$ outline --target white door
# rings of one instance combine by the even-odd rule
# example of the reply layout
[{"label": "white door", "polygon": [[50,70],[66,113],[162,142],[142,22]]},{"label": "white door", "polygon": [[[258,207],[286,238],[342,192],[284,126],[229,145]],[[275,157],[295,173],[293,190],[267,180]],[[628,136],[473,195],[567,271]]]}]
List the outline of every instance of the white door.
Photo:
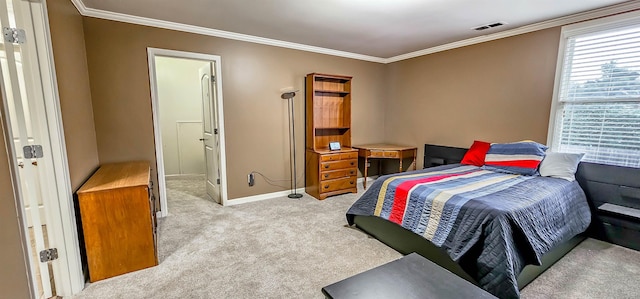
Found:
[{"label": "white door", "polygon": [[8,132],[14,143],[10,145],[19,188],[18,192],[21,204],[22,212],[26,219],[23,223],[29,252],[30,268],[36,298],[48,298],[54,295],[55,281],[51,274],[60,274],[60,259],[49,262],[41,258],[41,254],[48,252],[47,249],[57,247],[64,259],[64,245],[58,246],[56,235],[61,236],[61,217],[57,200],[57,192],[51,147],[47,127],[46,113],[44,108],[45,94],[37,47],[34,24],[41,25],[42,20],[33,17],[39,11],[32,11],[29,1],[11,0],[0,0],[0,26],[3,32],[0,49],[1,79],[5,114],[8,119],[4,121]]},{"label": "white door", "polygon": [[203,144],[206,168],[205,166],[206,187],[207,193],[212,199],[218,203],[221,201],[220,194],[220,151],[219,124],[217,115],[218,109],[217,110],[215,72],[214,62],[210,62],[209,64],[201,68],[199,72],[200,76],[202,94],[203,110],[203,117],[202,136],[201,140]]}]

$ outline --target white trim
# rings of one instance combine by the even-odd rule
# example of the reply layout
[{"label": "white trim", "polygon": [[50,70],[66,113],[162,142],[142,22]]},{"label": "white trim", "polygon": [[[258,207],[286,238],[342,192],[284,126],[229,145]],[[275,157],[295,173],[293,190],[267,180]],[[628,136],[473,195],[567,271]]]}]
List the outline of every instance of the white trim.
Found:
[{"label": "white trim", "polygon": [[380,63],[384,63],[384,58],[325,48],[297,43],[255,36],[191,25],[149,18],[85,7],[80,0],[72,0],[79,12],[84,16],[122,22],[185,32],[248,42],[298,50],[349,58]]},{"label": "white trim", "polygon": [[162,138],[160,128],[158,107],[159,103],[158,92],[156,83],[157,79],[155,63],[155,57],[158,56],[180,58],[201,60],[215,62],[217,81],[217,89],[218,93],[217,97],[219,126],[220,150],[220,165],[221,177],[220,192],[221,202],[223,206],[227,204],[228,197],[227,192],[226,152],[224,122],[222,83],[222,78],[221,57],[216,55],[172,50],[147,47],[149,73],[151,93],[152,111],[156,153],[156,159],[158,182],[160,201],[160,214],[162,218],[168,215],[166,191],[166,181],[163,160]]},{"label": "white trim", "polygon": [[[40,6],[44,25],[41,29],[44,39],[44,54],[38,50],[41,61],[41,72],[46,72],[43,76],[43,87],[45,91],[45,105],[51,153],[53,160],[56,184],[62,235],[60,237],[62,244],[58,248],[61,255],[61,269],[55,273],[56,277],[56,291],[58,295],[66,296],[78,293],[84,288],[84,279],[79,248],[79,243],[72,189],[64,133],[55,63],[53,53],[46,0]],[[49,82],[45,82],[44,78],[48,78]]]},{"label": "white trim", "polygon": [[236,40],[298,50],[360,60],[386,64],[444,51],[526,33],[603,17],[640,9],[640,1],[632,1],[553,19],[488,35],[471,38],[387,58],[378,57],[331,49],[243,34],[197,26],[165,21],[161,20],[130,15],[86,7],[81,0],[71,0],[80,13],[84,16],[166,29]]},{"label": "white trim", "polygon": [[566,39],[568,37],[613,29],[633,25],[637,26],[640,15],[640,11],[634,11],[623,14],[587,21],[577,24],[567,25],[562,28],[562,37]]},{"label": "white trim", "polygon": [[[285,197],[291,193],[291,190],[287,190],[285,191],[281,191],[275,192],[256,195],[228,200],[225,206],[230,206],[259,201],[280,197]],[[305,187],[301,188],[297,188],[295,192],[301,194],[305,194]]]},{"label": "white trim", "polygon": [[[32,2],[28,3],[30,7],[29,17],[33,30],[29,35],[34,37],[34,46],[38,49],[37,54],[38,73],[44,99],[42,103],[44,107],[37,105],[36,111],[46,127],[45,132],[39,132],[48,136],[42,145],[46,149],[45,153],[51,161],[53,175],[49,175],[53,189],[51,206],[47,207],[46,216],[50,233],[50,242],[57,245],[59,258],[54,265],[56,289],[59,295],[68,296],[81,291],[84,286],[84,277],[81,270],[79,247],[73,205],[72,194],[62,122],[50,33],[46,2]],[[20,207],[24,207],[19,182],[18,171],[15,162],[17,161],[15,144],[9,141],[10,134],[4,134],[11,151],[9,155],[14,161],[11,165],[13,186],[16,194],[16,201]],[[32,264],[31,247],[27,246],[28,255],[27,260],[27,266],[31,269],[28,274],[31,293],[36,289]],[[28,238],[26,231],[27,224],[25,215],[22,209],[18,209],[18,216],[24,228],[23,234]],[[10,122],[5,117],[7,132],[11,132]],[[25,245],[31,243],[24,239]]]},{"label": "white trim", "polygon": [[634,10],[640,9],[640,2],[632,1],[602,8],[566,16],[516,28],[488,35],[471,38],[422,50],[387,58],[385,63],[390,63],[448,50],[500,39],[541,30],[570,24],[621,13],[628,12]]},{"label": "white trim", "polygon": [[176,174],[172,175],[165,175],[165,181],[170,180],[190,179],[203,179],[204,181],[204,174]]}]

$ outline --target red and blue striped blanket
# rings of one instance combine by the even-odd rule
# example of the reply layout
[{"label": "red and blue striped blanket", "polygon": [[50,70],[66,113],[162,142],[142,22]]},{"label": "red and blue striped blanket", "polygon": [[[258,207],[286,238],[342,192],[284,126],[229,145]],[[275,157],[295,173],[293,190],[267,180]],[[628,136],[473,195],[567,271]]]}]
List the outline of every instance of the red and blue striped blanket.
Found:
[{"label": "red and blue striped blanket", "polygon": [[354,215],[376,216],[397,224],[423,237],[446,251],[454,261],[459,261],[475,244],[482,244],[482,252],[475,265],[460,265],[466,270],[475,268],[475,273],[469,273],[488,291],[501,298],[518,298],[517,276],[526,264],[539,264],[541,256],[555,246],[586,230],[590,222],[590,212],[584,193],[577,183],[560,179],[499,173],[472,166],[448,165],[413,172],[379,177],[347,213],[347,219],[352,225]]}]

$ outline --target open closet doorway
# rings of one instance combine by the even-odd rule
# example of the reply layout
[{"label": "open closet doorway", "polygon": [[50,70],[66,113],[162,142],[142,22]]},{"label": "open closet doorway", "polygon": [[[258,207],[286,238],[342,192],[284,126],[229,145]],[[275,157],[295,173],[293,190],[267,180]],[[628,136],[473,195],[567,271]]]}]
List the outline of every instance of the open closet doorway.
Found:
[{"label": "open closet doorway", "polygon": [[148,54],[151,86],[158,179],[160,198],[160,217],[168,215],[167,196],[167,181],[182,183],[197,195],[206,197],[225,206],[227,198],[226,193],[224,139],[222,102],[220,57],[212,55],[148,48]]}]

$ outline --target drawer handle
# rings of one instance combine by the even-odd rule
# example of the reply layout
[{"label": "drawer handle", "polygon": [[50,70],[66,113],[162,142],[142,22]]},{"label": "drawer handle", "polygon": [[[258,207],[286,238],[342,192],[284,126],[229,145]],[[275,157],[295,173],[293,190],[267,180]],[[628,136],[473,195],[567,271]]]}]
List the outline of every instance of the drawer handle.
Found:
[{"label": "drawer handle", "polygon": [[353,166],[354,164],[354,162],[351,162],[350,165]]},{"label": "drawer handle", "polygon": [[327,164],[327,165],[324,166],[325,169],[327,169],[331,166]]},{"label": "drawer handle", "polygon": [[355,170],[354,172],[353,170],[349,172],[350,175],[354,175],[355,174]]},{"label": "drawer handle", "polygon": [[324,177],[324,178],[328,178],[329,176],[329,174],[325,174]]},{"label": "drawer handle", "polygon": [[329,185],[324,185],[324,189],[328,189],[329,187]]},{"label": "drawer handle", "polygon": [[353,185],[354,183],[354,181],[350,181],[350,184]]}]

